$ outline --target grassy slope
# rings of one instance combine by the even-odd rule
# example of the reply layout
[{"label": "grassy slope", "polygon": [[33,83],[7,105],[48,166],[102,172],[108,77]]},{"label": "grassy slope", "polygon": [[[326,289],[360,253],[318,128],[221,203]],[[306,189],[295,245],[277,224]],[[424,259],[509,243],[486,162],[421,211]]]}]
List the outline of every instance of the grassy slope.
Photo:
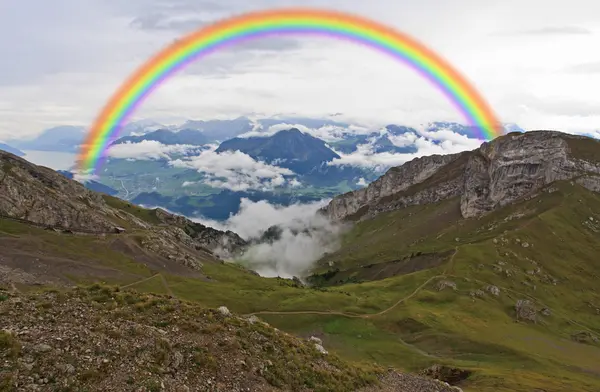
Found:
[{"label": "grassy slope", "polygon": [[[339,266],[351,267],[392,260],[417,251],[432,252],[458,249],[452,260],[439,267],[383,280],[318,289],[294,287],[289,281],[263,278],[248,274],[236,266],[205,263],[204,271],[213,281],[166,275],[166,280],[175,296],[211,306],[225,305],[236,312],[247,313],[262,311],[327,311],[367,314],[383,311],[411,293],[428,278],[446,273],[459,286],[457,291],[436,291],[434,281],[404,303],[377,317],[359,318],[322,314],[260,315],[281,329],[302,334],[317,334],[322,337],[327,348],[356,361],[389,365],[409,370],[417,370],[434,363],[445,363],[474,370],[474,374],[462,386],[465,391],[530,391],[535,388],[551,391],[600,391],[600,347],[596,344],[575,343],[570,338],[571,333],[588,329],[600,335],[600,317],[594,308],[600,308],[600,295],[596,288],[600,267],[597,257],[600,252],[599,234],[600,226],[589,220],[590,216],[600,220],[600,197],[568,183],[558,184],[559,191],[510,207],[479,220],[459,220],[457,200],[453,200],[431,206],[414,207],[381,215],[373,220],[359,223],[345,238],[345,246],[322,264],[321,271],[326,270],[326,261],[333,260]],[[515,322],[513,307],[517,299],[533,299],[539,307],[547,306],[553,311],[550,317],[541,316],[537,325]],[[472,300],[468,291],[479,289],[493,283],[502,289],[499,298],[488,295],[481,299]],[[165,288],[160,279],[152,279],[139,286],[137,290],[163,292]],[[512,272],[511,278],[493,271],[492,265],[501,259]],[[556,285],[547,282],[546,273],[560,280]],[[525,272],[539,267],[541,272],[532,276]],[[12,231],[2,225],[0,237]],[[526,241],[531,245],[526,249],[521,244]]]}]

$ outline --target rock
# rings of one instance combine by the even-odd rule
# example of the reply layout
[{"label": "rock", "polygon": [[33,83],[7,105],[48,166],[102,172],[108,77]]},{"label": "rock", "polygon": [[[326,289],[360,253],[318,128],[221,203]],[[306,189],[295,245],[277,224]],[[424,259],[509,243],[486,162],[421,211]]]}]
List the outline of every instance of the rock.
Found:
[{"label": "rock", "polygon": [[338,221],[351,216],[360,220],[372,217],[382,212],[403,208],[412,205],[430,204],[460,196],[460,211],[464,218],[479,217],[508,204],[543,191],[550,184],[559,180],[573,180],[591,191],[600,192],[600,167],[598,163],[575,156],[569,144],[589,138],[552,131],[535,131],[519,134],[509,134],[483,144],[476,150],[450,155],[433,155],[414,159],[400,166],[389,169],[385,174],[365,188],[335,197],[323,211],[331,220]]},{"label": "rock", "polygon": [[595,343],[599,342],[599,338],[590,332],[588,331],[580,331],[571,335],[571,339],[577,342],[582,343]]},{"label": "rock", "polygon": [[316,343],[320,345],[322,345],[322,340],[314,336],[311,336],[309,339],[309,341]]},{"label": "rock", "polygon": [[533,322],[535,323],[537,320],[537,312],[533,304],[528,300],[518,300],[515,306],[517,320],[523,320]]},{"label": "rock", "polygon": [[485,293],[481,290],[470,291],[470,296],[474,298],[480,298],[484,297]]},{"label": "rock", "polygon": [[436,287],[438,291],[441,291],[449,287],[456,291],[457,287],[457,286],[455,282],[450,281],[446,280],[442,280],[437,283]]},{"label": "rock", "polygon": [[321,344],[315,343],[314,347],[322,354],[327,356],[328,352]]},{"label": "rock", "polygon": [[46,344],[38,344],[33,346],[33,350],[36,352],[40,353],[44,353],[48,352],[52,350],[52,347]]},{"label": "rock", "polygon": [[251,324],[254,324],[260,321],[260,320],[257,316],[253,315],[251,316],[246,320]]},{"label": "rock", "polygon": [[520,245],[524,248],[528,248],[530,246],[528,242],[524,242]]},{"label": "rock", "polygon": [[231,313],[227,307],[223,306],[222,306],[218,308],[218,312],[222,315],[227,317],[232,315],[231,314]]},{"label": "rock", "polygon": [[552,313],[550,309],[548,308],[543,308],[540,313],[545,316],[551,316]]},{"label": "rock", "polygon": [[504,270],[503,269],[501,266],[497,265],[494,264],[493,266],[493,270],[498,273],[500,273]]},{"label": "rock", "polygon": [[486,287],[486,291],[487,291],[493,295],[495,296],[499,296],[500,294],[500,290],[497,286],[491,285],[490,285]]},{"label": "rock", "polygon": [[421,375],[432,378],[437,379],[443,382],[451,384],[455,384],[465,380],[470,376],[472,372],[468,370],[457,368],[441,365],[434,365],[420,372]]}]

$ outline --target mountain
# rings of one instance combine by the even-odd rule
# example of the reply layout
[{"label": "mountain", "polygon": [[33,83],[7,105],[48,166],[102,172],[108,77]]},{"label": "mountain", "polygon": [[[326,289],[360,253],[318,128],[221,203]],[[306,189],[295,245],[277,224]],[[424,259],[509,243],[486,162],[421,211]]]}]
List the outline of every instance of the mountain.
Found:
[{"label": "mountain", "polygon": [[11,145],[23,150],[32,150],[47,151],[68,152],[75,153],[79,151],[79,147],[83,142],[85,137],[86,131],[84,127],[76,126],[58,126],[46,130],[34,138],[27,140],[10,140]]},{"label": "mountain", "polygon": [[[113,233],[118,226],[134,231],[146,231],[143,235],[135,238],[141,245],[172,260],[178,260],[184,264],[196,265],[198,258],[207,259],[206,252],[196,256],[196,251],[204,249],[210,252],[218,248],[220,252],[230,253],[243,246],[245,241],[233,233],[224,233],[173,215],[159,209],[145,210],[119,199],[90,191],[81,184],[47,168],[34,165],[11,154],[0,152],[0,176],[3,180],[0,184],[0,216],[24,220],[43,227],[56,227],[66,230],[100,234]],[[172,225],[165,228],[159,225],[166,223]]]},{"label": "mountain", "polygon": [[149,210],[110,196],[97,194],[57,173],[7,153],[0,153],[0,333],[0,360],[5,366],[0,374],[16,387],[36,383],[41,391],[67,387],[78,390],[126,390],[141,383],[146,390],[200,388],[220,390],[377,391],[477,392],[600,391],[600,294],[596,285],[600,276],[600,140],[549,131],[507,134],[474,150],[452,155],[423,157],[391,169],[367,188],[335,197],[321,214],[332,217],[328,225],[340,225],[339,246],[327,253],[303,276],[295,279],[263,278],[234,263],[246,255],[301,254],[314,252],[299,226],[297,247],[282,247],[291,230],[268,229],[257,243],[249,244],[231,232],[218,231],[160,209]]},{"label": "mountain", "polygon": [[[398,361],[433,361],[453,368],[458,378],[467,377],[459,385],[467,391],[589,391],[600,390],[598,359],[600,355],[600,293],[597,288],[600,269],[597,259],[600,247],[600,140],[549,131],[507,134],[474,150],[454,155],[422,157],[392,169],[366,188],[335,197],[322,212],[335,220],[345,220],[353,227],[342,237],[339,249],[324,256],[313,269],[308,281],[315,286],[335,290],[378,283],[379,293],[369,292],[373,312],[382,315],[372,323],[389,332],[387,343],[400,338],[405,346],[393,354]],[[358,328],[352,320],[337,318],[335,332]],[[389,293],[402,291],[395,301],[388,297]],[[392,353],[381,345],[377,354]]]},{"label": "mountain", "polygon": [[461,215],[466,218],[479,216],[523,197],[556,180],[574,179],[578,183],[592,190],[600,189],[600,166],[596,165],[596,157],[589,151],[595,151],[600,142],[586,137],[548,131],[539,131],[524,133],[512,133],[507,136],[485,143],[477,150],[444,156],[436,155],[419,158],[391,169],[383,176],[366,188],[334,198],[325,210],[330,218],[337,219],[371,217],[381,212],[404,206],[434,203],[459,196],[461,200]]},{"label": "mountain", "polygon": [[[119,191],[93,180],[85,181],[83,184],[86,188],[95,192],[106,194],[112,196],[116,196],[119,192]],[[69,179],[73,179],[74,177],[73,173],[66,171],[57,170],[57,173],[61,174]]]},{"label": "mountain", "polygon": [[[49,169],[37,166],[9,153],[0,153],[0,315],[0,359],[4,365],[0,375],[3,389],[61,390],[118,391],[131,389],[166,390],[288,391],[345,391],[382,392],[391,390],[452,392],[458,390],[429,377],[408,374],[392,369],[387,370],[369,360],[359,362],[343,353],[343,359],[326,348],[344,347],[321,332],[297,331],[275,321],[277,328],[262,319],[271,317],[262,313],[296,308],[299,299],[301,308],[326,305],[331,299],[343,307],[360,299],[361,293],[350,288],[338,293],[307,288],[297,280],[262,278],[238,265],[221,261],[218,256],[228,257],[224,250],[243,249],[247,244],[233,233],[215,230],[159,209],[147,210],[122,200],[90,191],[81,184]],[[284,298],[295,299],[287,304]]]},{"label": "mountain", "polygon": [[208,140],[213,141],[221,141],[229,139],[250,131],[253,129],[253,124],[247,117],[239,117],[231,120],[210,120],[206,121],[200,120],[190,120],[184,123],[181,127],[181,129],[191,129],[199,131],[203,133]]},{"label": "mountain", "polygon": [[295,128],[278,132],[272,136],[266,137],[235,138],[222,143],[215,152],[219,153],[227,151],[240,151],[247,154],[255,159],[271,163],[276,162],[278,166],[287,168],[299,174],[304,174],[312,170],[316,167],[340,157],[340,156],[327,147],[325,142],[310,135],[304,133]]},{"label": "mountain", "polygon": [[156,141],[166,145],[189,145],[200,146],[209,142],[209,138],[199,131],[191,129],[184,129],[177,131],[172,131],[165,129],[161,129],[138,136],[127,136],[117,139],[112,145],[127,143],[138,143],[144,141]]},{"label": "mountain", "polygon": [[15,148],[3,143],[0,143],[0,150],[7,152],[8,152],[17,156],[21,157],[25,156],[25,153]]}]

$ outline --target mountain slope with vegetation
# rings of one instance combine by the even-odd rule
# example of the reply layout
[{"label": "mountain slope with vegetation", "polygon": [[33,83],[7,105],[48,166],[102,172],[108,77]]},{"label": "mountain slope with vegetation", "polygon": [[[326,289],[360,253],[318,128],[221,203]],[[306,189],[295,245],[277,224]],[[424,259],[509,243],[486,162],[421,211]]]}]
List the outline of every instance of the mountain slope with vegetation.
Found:
[{"label": "mountain slope with vegetation", "polygon": [[[520,135],[507,135],[483,146],[482,151],[415,160],[391,171],[365,197],[373,201],[365,214],[355,217],[352,229],[344,235],[340,249],[323,257],[307,279],[309,286],[297,280],[262,278],[232,263],[221,263],[208,250],[195,265],[167,257],[177,248],[143,246],[142,238],[154,229],[135,228],[132,222],[125,233],[93,236],[44,230],[28,223],[0,218],[0,282],[7,290],[4,303],[19,298],[37,286],[50,287],[105,282],[121,289],[92,289],[84,296],[104,298],[90,303],[103,318],[105,306],[121,310],[120,298],[130,290],[150,295],[142,303],[152,302],[156,295],[169,295],[174,303],[213,308],[224,306],[247,319],[255,317],[304,340],[314,337],[324,349],[344,362],[336,382],[327,373],[312,379],[319,383],[299,386],[294,378],[279,386],[266,380],[270,388],[324,390],[331,381],[341,390],[354,390],[378,376],[382,385],[365,386],[366,390],[392,390],[421,391],[450,390],[442,384],[395,373],[383,374],[379,367],[388,367],[446,381],[465,392],[600,391],[600,293],[596,287],[600,272],[600,195],[594,187],[600,150],[596,141],[557,133]],[[144,210],[119,199],[100,197],[109,208],[168,232],[173,230],[205,245],[202,226],[189,226],[189,221],[157,210]],[[84,209],[85,200],[100,204],[91,195],[72,192],[64,207]],[[465,214],[464,198],[483,201],[480,215]],[[37,187],[51,174],[33,169],[36,186],[18,188],[20,192]],[[182,328],[174,318],[155,326],[171,335],[172,328]],[[397,202],[429,189],[431,196],[414,203]],[[510,203],[488,203],[507,190]],[[13,313],[9,324],[32,328]],[[4,166],[5,179],[24,173]],[[312,363],[320,357],[313,353],[300,360]],[[458,184],[456,194],[446,194],[449,184]],[[258,362],[275,361],[256,353]],[[161,299],[155,305],[160,308],[172,306]],[[23,358],[10,366],[32,364]],[[479,190],[464,197],[463,189]],[[159,245],[163,234],[150,238]],[[148,379],[155,380],[160,373],[152,372]],[[212,314],[220,320],[219,311],[205,311]],[[531,155],[523,146],[539,151]],[[178,313],[178,321],[188,317]],[[514,186],[507,187],[509,177]]]}]

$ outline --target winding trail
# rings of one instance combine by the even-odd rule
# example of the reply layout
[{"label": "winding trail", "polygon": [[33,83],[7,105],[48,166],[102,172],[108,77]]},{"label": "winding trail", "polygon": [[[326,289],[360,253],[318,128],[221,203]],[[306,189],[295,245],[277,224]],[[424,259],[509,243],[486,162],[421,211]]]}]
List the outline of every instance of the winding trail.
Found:
[{"label": "winding trail", "polygon": [[347,312],[325,311],[261,311],[248,314],[246,316],[259,315],[308,315],[312,314],[319,315],[333,315],[351,318],[357,318],[366,319],[383,315],[394,309],[404,302],[410,299],[416,295],[426,286],[431,282],[437,279],[445,278],[447,271],[453,263],[455,257],[458,252],[458,247],[455,247],[455,252],[451,257],[446,268],[442,274],[431,277],[414,290],[411,294],[405,297],[401,298],[395,303],[389,307],[377,313],[369,314],[359,314]]},{"label": "winding trail", "polygon": [[161,282],[167,292],[171,297],[176,298],[175,294],[174,294],[163,275],[159,273],[157,273],[149,277],[120,287],[122,289],[130,287],[131,287],[135,285],[140,284],[160,276]]},{"label": "winding trail", "polygon": [[398,306],[416,295],[427,285],[432,281],[438,279],[445,277],[445,275],[437,275],[430,278],[422,284],[409,295],[400,299],[395,303],[389,307],[377,313],[369,314],[359,314],[346,312],[328,311],[261,311],[248,314],[246,316],[259,315],[308,315],[312,314],[321,315],[333,315],[351,318],[356,318],[365,319],[380,316],[392,310]]}]

